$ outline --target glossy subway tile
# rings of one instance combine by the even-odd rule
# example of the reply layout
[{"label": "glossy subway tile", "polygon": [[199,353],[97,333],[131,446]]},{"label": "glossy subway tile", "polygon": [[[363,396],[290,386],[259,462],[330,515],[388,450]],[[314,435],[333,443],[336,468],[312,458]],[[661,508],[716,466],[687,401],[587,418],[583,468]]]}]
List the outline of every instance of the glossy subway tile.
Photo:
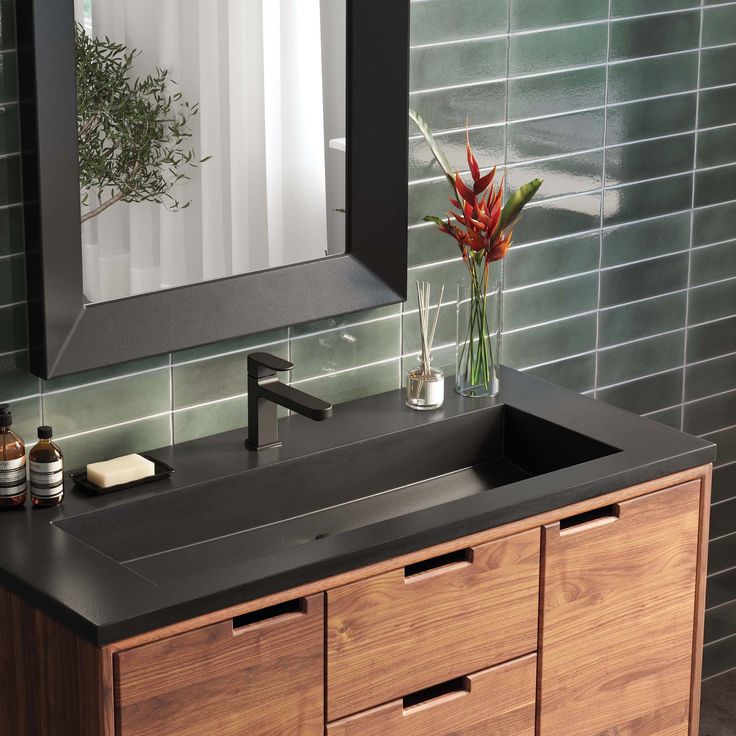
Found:
[{"label": "glossy subway tile", "polygon": [[532,34],[513,35],[510,39],[509,54],[509,76],[514,76],[574,68],[580,66],[588,66],[606,63],[608,26],[604,23],[568,28],[557,28]]},{"label": "glossy subway tile", "polygon": [[514,0],[510,3],[511,31],[523,31],[567,24],[581,23],[606,19],[608,15],[608,0],[546,0],[542,3],[538,0]]},{"label": "glossy subway tile", "polygon": [[604,225],[609,226],[691,209],[693,176],[689,173],[668,178],[625,185],[606,189],[604,195]]},{"label": "glossy subway tile", "polygon": [[0,103],[11,102],[16,102],[18,98],[17,59],[17,53],[13,50],[9,50],[0,52]]},{"label": "glossy subway tile", "polygon": [[560,114],[553,116],[510,123],[507,127],[508,151],[508,162],[513,164],[524,161],[562,155],[599,148],[603,146],[604,122],[604,110],[598,109]]},{"label": "glossy subway tile", "polygon": [[731,636],[736,636],[736,600],[732,603],[707,612],[705,620],[705,643],[708,644],[721,639]]},{"label": "glossy subway tile", "polygon": [[14,206],[4,207],[0,208],[0,257],[16,253],[23,252],[23,227],[22,206],[16,205]]},{"label": "glossy subway tile", "polygon": [[13,155],[0,158],[0,206],[20,203],[22,199],[21,174],[21,161],[19,155]]},{"label": "glossy subway tile", "polygon": [[0,50],[6,50],[14,48],[16,44],[15,21],[15,3],[11,0],[0,0]]},{"label": "glossy subway tile", "polygon": [[632,380],[639,377],[671,370],[682,365],[683,360],[685,335],[684,330],[646,339],[616,347],[599,350],[598,357],[598,385],[604,387]]},{"label": "glossy subway tile", "polygon": [[507,289],[571,276],[596,270],[599,262],[600,240],[598,233],[591,234],[567,237],[555,241],[538,243],[527,247],[512,247],[506,258],[505,283]]},{"label": "glossy subway tile", "polygon": [[692,325],[717,320],[732,315],[736,304],[736,277],[729,280],[697,287],[691,288],[689,299],[688,323]]},{"label": "glossy subway tile", "polygon": [[57,436],[66,436],[159,414],[168,413],[170,409],[170,371],[166,368],[111,381],[86,385],[70,390],[43,394],[44,417],[47,423],[53,426]]},{"label": "glossy subway tile", "polygon": [[469,84],[504,78],[506,75],[508,38],[504,37],[484,38],[453,44],[445,44],[411,49],[410,58],[410,71],[411,89],[415,91],[426,89],[441,88],[461,84]]},{"label": "glossy subway tile", "polygon": [[643,298],[672,292],[687,287],[688,269],[688,257],[686,253],[681,253],[606,270],[601,273],[601,284],[600,307],[607,307],[635,301]]},{"label": "glossy subway tile", "polygon": [[736,462],[732,464],[714,468],[713,475],[713,482],[712,499],[713,503],[717,503],[736,498]]},{"label": "glossy subway tile", "polygon": [[732,390],[725,393],[686,403],[684,407],[684,421],[683,428],[686,432],[697,435],[704,435],[732,425],[736,427],[736,390]]},{"label": "glossy subway tile", "polygon": [[506,104],[506,84],[503,80],[432,91],[410,93],[410,104],[427,122],[434,131],[439,132],[463,128],[466,118],[474,124],[503,123]]},{"label": "glossy subway tile", "polygon": [[699,112],[699,127],[704,128],[732,124],[736,118],[736,85],[722,88],[706,90],[700,93]]},{"label": "glossy subway tile", "polygon": [[702,168],[722,165],[736,162],[736,125],[731,125],[727,127],[701,131],[698,136],[697,168]]},{"label": "glossy subway tile", "polygon": [[613,17],[633,16],[643,14],[689,9],[700,5],[699,0],[646,0],[646,3],[641,0],[612,0],[611,5],[611,13]]},{"label": "glossy subway tile", "polygon": [[684,328],[686,316],[687,296],[684,291],[679,293],[665,295],[657,298],[634,302],[626,305],[603,310],[599,315],[599,347],[603,348]]},{"label": "glossy subway tile", "polygon": [[606,186],[610,186],[670,175],[692,170],[695,150],[695,133],[690,133],[657,140],[651,140],[608,148],[606,152]]},{"label": "glossy subway tile", "polygon": [[706,8],[703,14],[703,21],[702,42],[704,46],[711,46],[736,42],[736,5],[732,4],[718,7]]},{"label": "glossy subway tile", "polygon": [[592,390],[595,385],[595,355],[591,353],[557,361],[540,367],[530,369],[526,372],[537,377],[557,384],[581,393]]},{"label": "glossy subway tile", "polygon": [[[686,367],[685,393],[685,401],[691,401],[727,391],[734,388],[736,372],[736,353],[702,363],[693,364]],[[736,486],[733,493],[736,495]]]},{"label": "glossy subway tile", "polygon": [[656,57],[609,64],[608,103],[621,102],[655,97],[691,91],[697,89],[698,81],[698,52],[687,52],[661,57]]},{"label": "glossy subway tile", "polygon": [[700,87],[714,87],[736,83],[736,45],[732,46],[703,50],[702,54],[700,82]]},{"label": "glossy subway tile", "polygon": [[[506,126],[497,125],[471,129],[470,137],[474,152],[480,165],[486,167],[498,164],[503,164],[506,138]],[[435,177],[444,175],[422,137],[413,137],[409,144],[409,180],[413,181]],[[466,147],[466,131],[460,131],[437,135],[436,140],[454,169],[462,171],[467,168]],[[412,122],[412,135],[416,132]]]},{"label": "glossy subway tile", "polygon": [[686,93],[667,97],[609,106],[607,110],[607,143],[611,145],[675,134],[690,132],[696,128],[697,93]]},{"label": "glossy subway tile", "polygon": [[700,207],[730,201],[736,199],[736,165],[726,166],[697,172],[695,176],[695,206]]},{"label": "glossy subway tile", "polygon": [[412,2],[411,11],[411,41],[413,45],[443,42],[501,34],[508,30],[508,17],[507,0],[460,0],[456,2],[447,2],[447,0],[422,0],[418,2]]},{"label": "glossy subway tile", "polygon": [[621,60],[666,54],[698,48],[700,31],[700,11],[692,11],[620,20],[611,23],[610,60]]},{"label": "glossy subway tile", "polygon": [[508,112],[510,121],[539,116],[573,111],[586,108],[603,106],[605,96],[606,76],[604,67],[599,67],[583,69],[509,80],[508,87]]},{"label": "glossy subway tile", "polygon": [[672,407],[681,401],[683,378],[683,370],[676,370],[639,379],[597,392],[597,398],[624,409],[642,414],[654,412],[660,409]]},{"label": "glossy subway tile", "polygon": [[527,288],[520,291],[509,291],[504,294],[504,330],[513,330],[596,310],[598,294],[598,273],[589,273]]},{"label": "glossy subway tile", "polygon": [[[736,498],[711,508],[710,537],[712,540],[728,536],[734,535],[733,542],[736,543]],[[736,566],[736,559],[735,559],[732,566]]]},{"label": "glossy subway tile", "polygon": [[736,234],[732,225],[736,220],[736,202],[730,202],[711,207],[695,210],[693,215],[694,219],[693,246],[713,244],[729,240]]},{"label": "glossy subway tile", "polygon": [[602,234],[602,247],[601,266],[606,267],[621,265],[636,261],[685,250],[689,248],[691,223],[691,213],[687,211],[655,219],[626,224],[604,230]]}]

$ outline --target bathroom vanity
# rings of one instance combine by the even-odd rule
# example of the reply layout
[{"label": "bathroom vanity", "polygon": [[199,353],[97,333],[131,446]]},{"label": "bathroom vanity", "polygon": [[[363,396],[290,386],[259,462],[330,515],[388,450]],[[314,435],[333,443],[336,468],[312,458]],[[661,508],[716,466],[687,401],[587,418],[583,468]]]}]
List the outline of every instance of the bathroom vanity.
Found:
[{"label": "bathroom vanity", "polygon": [[62,508],[0,515],[0,721],[6,734],[29,736],[288,736],[603,736],[697,736],[711,467],[715,450],[711,444],[514,371],[505,370],[499,399],[468,401],[449,392],[446,406],[436,413],[410,412],[398,391],[343,405],[320,427],[298,416],[280,421],[281,447],[253,454],[246,451],[239,431],[152,452],[177,470],[170,480],[94,499],[72,488]]}]

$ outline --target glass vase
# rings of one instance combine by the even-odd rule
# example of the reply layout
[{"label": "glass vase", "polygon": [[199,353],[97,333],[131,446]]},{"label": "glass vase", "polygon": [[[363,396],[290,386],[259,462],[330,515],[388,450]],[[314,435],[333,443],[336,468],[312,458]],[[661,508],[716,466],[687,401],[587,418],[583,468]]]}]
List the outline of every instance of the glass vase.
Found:
[{"label": "glass vase", "polygon": [[469,277],[460,281],[458,286],[457,319],[456,392],[466,397],[493,397],[499,392],[500,357],[502,316],[503,260],[488,263],[486,270],[485,258],[471,256],[468,262]]}]

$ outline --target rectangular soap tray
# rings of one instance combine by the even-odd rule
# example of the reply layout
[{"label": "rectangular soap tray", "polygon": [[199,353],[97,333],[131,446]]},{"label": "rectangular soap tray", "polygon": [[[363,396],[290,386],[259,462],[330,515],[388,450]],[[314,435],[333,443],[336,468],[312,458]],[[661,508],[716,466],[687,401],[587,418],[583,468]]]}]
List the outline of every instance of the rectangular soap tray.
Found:
[{"label": "rectangular soap tray", "polygon": [[172,467],[152,456],[144,454],[140,455],[154,463],[155,472],[154,475],[131,482],[119,484],[105,488],[100,487],[88,480],[86,469],[81,469],[70,472],[69,477],[75,484],[89,493],[95,495],[101,495],[115,492],[162,480],[170,477],[174,471]]}]

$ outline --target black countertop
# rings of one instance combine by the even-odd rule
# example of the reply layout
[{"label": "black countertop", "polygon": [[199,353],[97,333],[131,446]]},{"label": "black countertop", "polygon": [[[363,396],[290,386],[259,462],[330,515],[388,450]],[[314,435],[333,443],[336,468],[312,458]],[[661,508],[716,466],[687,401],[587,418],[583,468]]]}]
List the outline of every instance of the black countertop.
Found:
[{"label": "black countertop", "polygon": [[[448,384],[444,408],[431,413],[408,410],[401,390],[336,406],[333,418],[319,425],[296,415],[280,421],[281,447],[257,453],[246,451],[242,429],[150,452],[177,470],[170,479],[95,498],[68,483],[64,504],[54,509],[25,509],[0,513],[0,583],[99,646],[272,593],[510,522],[713,461],[715,445],[510,369],[504,369],[501,394],[495,399],[471,400],[456,396]],[[248,559],[223,559],[223,546],[197,543],[189,547],[190,560],[177,576],[161,579],[105,553],[103,544],[88,545],[58,525],[77,525],[83,515],[112,509],[121,514],[147,508],[144,501],[165,499],[175,515],[179,499],[218,499],[226,487],[230,504],[250,491],[259,469],[294,466],[297,460],[343,447],[348,458],[366,441],[444,422],[449,430],[453,420],[472,413],[491,411],[502,403],[591,438],[618,450],[602,457],[550,472],[509,482],[489,492],[472,494],[443,504],[357,528]],[[280,504],[282,489],[271,488],[272,518],[291,516]],[[318,493],[319,482],[312,477],[304,482],[304,493]],[[187,515],[185,524],[198,525],[197,513]],[[127,523],[136,523],[131,512]]]}]

